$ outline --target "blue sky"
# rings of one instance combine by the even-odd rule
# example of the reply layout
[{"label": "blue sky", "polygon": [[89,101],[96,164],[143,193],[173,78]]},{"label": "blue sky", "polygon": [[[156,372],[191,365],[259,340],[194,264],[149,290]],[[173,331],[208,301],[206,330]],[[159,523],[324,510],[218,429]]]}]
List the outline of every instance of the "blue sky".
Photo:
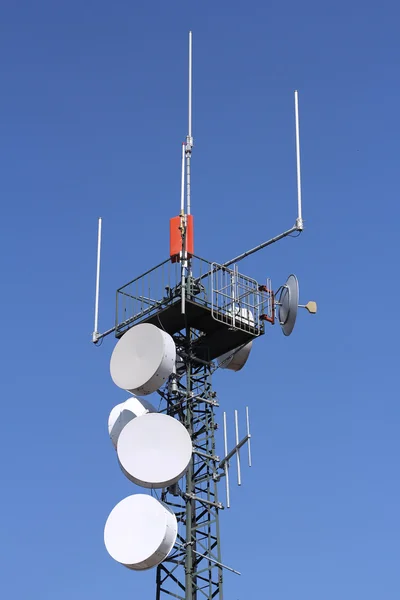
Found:
[{"label": "blue sky", "polygon": [[223,561],[242,572],[242,576],[225,575],[225,597],[232,600],[262,597],[278,600],[394,600],[399,598],[399,486],[398,318],[398,150],[400,105],[398,7],[394,2],[368,3],[355,2],[216,3],[59,2],[22,0],[0,8],[0,152],[2,313],[1,388],[3,413],[0,571],[3,595],[10,599],[105,600],[111,597],[154,599],[154,572],[134,574],[110,560],[103,546],[103,524],[114,504],[134,490],[118,469],[106,427],[109,410],[126,396],[112,384],[107,368],[114,342],[109,338],[99,350],[91,345],[97,216],[105,219],[100,322],[103,330],[113,325],[115,289],[168,256],[168,219],[179,210],[180,144],[186,134],[186,31],[194,29],[193,211],[196,225],[196,254],[221,262],[291,226],[295,217],[295,182],[293,89],[300,92],[305,233],[298,240],[288,239],[241,264],[241,270],[261,280],[270,275],[276,288],[294,271],[300,279],[301,300],[317,299],[320,311],[316,318],[301,312],[293,335],[286,340],[276,327],[256,343],[249,363],[241,373],[219,373],[214,382],[223,409],[251,407],[254,467],[244,472],[242,489],[232,489],[232,509],[222,515]]}]

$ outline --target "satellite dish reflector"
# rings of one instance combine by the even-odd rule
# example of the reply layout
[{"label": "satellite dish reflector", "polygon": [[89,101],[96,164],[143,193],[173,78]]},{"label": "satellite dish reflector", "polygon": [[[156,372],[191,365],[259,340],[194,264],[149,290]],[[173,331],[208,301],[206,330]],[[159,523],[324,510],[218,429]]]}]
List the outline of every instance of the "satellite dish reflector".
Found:
[{"label": "satellite dish reflector", "polygon": [[108,431],[112,442],[115,448],[117,447],[117,441],[122,430],[133,418],[141,416],[150,412],[157,412],[155,407],[151,403],[144,399],[140,399],[133,396],[124,402],[117,405],[110,412],[108,423]]},{"label": "satellite dish reflector", "polygon": [[279,305],[278,314],[279,321],[285,336],[288,336],[292,333],[296,320],[299,301],[299,284],[296,276],[292,274],[288,278],[281,291],[278,304]]},{"label": "satellite dish reflector", "polygon": [[245,345],[238,348],[240,349],[235,349],[222,355],[218,359],[218,364],[220,368],[224,369],[228,369],[236,372],[242,369],[246,363],[248,359],[252,346],[252,340]]},{"label": "satellite dish reflector", "polygon": [[111,358],[110,367],[111,377],[117,386],[139,396],[143,396],[153,393],[162,386],[173,372],[176,356],[176,348],[172,337],[166,332],[151,324],[144,323],[134,326],[124,334],[115,347]]},{"label": "satellite dish reflector", "polygon": [[192,456],[192,442],[189,434],[185,427],[176,419],[164,414],[156,413],[148,413],[129,422],[122,430],[117,443],[117,452],[120,465],[126,477],[139,486],[158,489],[170,486],[177,482],[187,470]]},{"label": "satellite dish reflector", "polygon": [[128,568],[134,570],[142,570],[149,569],[158,565],[168,556],[174,546],[177,534],[177,521],[175,515],[168,506],[151,496],[140,494],[129,496],[117,504],[108,517],[104,532],[104,540],[107,551],[113,559]]}]

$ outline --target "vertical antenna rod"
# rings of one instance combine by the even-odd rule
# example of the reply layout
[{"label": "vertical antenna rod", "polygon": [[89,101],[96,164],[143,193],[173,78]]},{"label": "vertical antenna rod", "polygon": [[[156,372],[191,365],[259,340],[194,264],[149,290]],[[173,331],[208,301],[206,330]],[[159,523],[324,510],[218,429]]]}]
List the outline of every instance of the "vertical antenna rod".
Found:
[{"label": "vertical antenna rod", "polygon": [[184,190],[185,170],[185,145],[186,144],[182,143],[182,156],[181,177],[181,196],[180,211],[180,215],[183,216],[184,214]]},{"label": "vertical antenna rod", "polygon": [[189,85],[188,94],[188,136],[191,140],[192,136],[192,33],[190,30],[189,35],[189,72],[188,87]]},{"label": "vertical antenna rod", "polygon": [[191,154],[193,146],[192,127],[192,33],[190,30],[189,35],[189,71],[188,94],[188,134],[186,140],[186,191],[187,213],[189,216],[191,212]]},{"label": "vertical antenna rod", "polygon": [[299,231],[303,230],[302,208],[301,185],[301,176],[300,153],[300,145],[299,122],[298,95],[298,91],[296,89],[294,93],[295,107],[295,118],[296,140],[296,156],[297,178],[297,184],[298,206],[298,217],[296,221],[296,227]]},{"label": "vertical antenna rod", "polygon": [[92,340],[94,343],[97,342],[99,334],[98,329],[99,298],[100,278],[100,266],[101,246],[102,224],[102,219],[101,216],[98,220],[98,233],[97,256],[96,279],[95,303],[94,330],[92,336]]},{"label": "vertical antenna rod", "polygon": [[[182,164],[183,169],[182,174],[181,205],[181,218],[183,221],[182,226],[184,229],[181,270],[181,314],[185,314],[186,279],[186,273],[188,265],[186,246],[186,232],[187,220],[186,215],[190,215],[191,209],[191,154],[193,145],[192,130],[192,33],[190,30],[189,35],[189,61],[188,104],[188,134],[186,138],[186,143],[183,149]],[[186,157],[186,214],[184,205],[184,157]]]},{"label": "vertical antenna rod", "polygon": [[241,484],[241,474],[240,453],[239,439],[238,418],[238,411],[236,410],[234,411],[235,419],[235,426],[236,446],[237,468],[238,485],[240,486]]},{"label": "vertical antenna rod", "polygon": [[[224,469],[225,474],[226,492],[226,498],[227,508],[230,508],[230,501],[229,478],[229,462],[225,460]],[[224,446],[225,456],[229,455],[228,454],[227,434],[226,411],[223,414],[223,426],[224,442]]]},{"label": "vertical antenna rod", "polygon": [[249,409],[247,405],[246,408],[246,425],[248,441],[248,464],[250,468],[252,466],[251,449],[251,436],[250,432],[249,413]]}]

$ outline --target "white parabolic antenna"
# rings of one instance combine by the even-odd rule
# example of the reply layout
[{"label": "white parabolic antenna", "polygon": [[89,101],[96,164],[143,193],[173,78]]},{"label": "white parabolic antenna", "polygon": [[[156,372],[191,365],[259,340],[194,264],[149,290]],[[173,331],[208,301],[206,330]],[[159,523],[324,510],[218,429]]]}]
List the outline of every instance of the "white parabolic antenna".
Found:
[{"label": "white parabolic antenna", "polygon": [[145,570],[158,565],[166,558],[173,548],[177,534],[177,521],[174,513],[165,504],[150,496],[142,494],[138,494],[130,496],[119,502],[111,512],[105,525],[104,538],[106,549],[113,559],[132,570]]},{"label": "white parabolic antenna", "polygon": [[151,403],[144,399],[140,399],[133,396],[124,402],[117,405],[110,412],[108,423],[108,430],[112,443],[116,449],[119,436],[123,428],[134,418],[141,416],[150,412],[157,412],[155,407]]},{"label": "white parabolic antenna", "polygon": [[222,355],[218,359],[218,363],[221,369],[228,369],[236,372],[243,368],[247,361],[252,347],[252,340],[246,344],[238,349],[233,350]]},{"label": "white parabolic antenna", "polygon": [[133,327],[125,333],[115,346],[111,359],[110,366],[111,377],[117,386],[139,396],[151,394],[161,387],[172,373],[175,365],[176,353],[176,348],[172,337],[164,331],[151,324],[144,323]]},{"label": "white parabolic antenna", "polygon": [[132,420],[124,427],[119,437],[117,445],[117,451],[119,462],[124,473],[133,483],[146,488],[154,488],[158,489],[169,486],[177,482],[187,470],[192,454],[192,442],[189,434],[185,427],[176,419],[164,414],[156,413],[149,413]]},{"label": "white parabolic antenna", "polygon": [[292,333],[296,320],[299,302],[299,284],[296,276],[292,274],[288,278],[285,284],[282,288],[279,299],[279,307],[278,314],[280,325],[285,336],[288,336]]}]

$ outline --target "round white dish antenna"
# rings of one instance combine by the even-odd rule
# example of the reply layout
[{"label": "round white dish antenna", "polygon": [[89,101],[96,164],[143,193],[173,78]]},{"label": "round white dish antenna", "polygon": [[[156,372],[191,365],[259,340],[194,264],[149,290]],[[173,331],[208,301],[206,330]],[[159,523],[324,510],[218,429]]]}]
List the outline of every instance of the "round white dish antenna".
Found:
[{"label": "round white dish antenna", "polygon": [[220,368],[224,369],[228,369],[236,372],[242,369],[246,363],[248,359],[252,346],[252,340],[246,344],[238,349],[233,350],[222,355],[218,359],[218,364]]},{"label": "round white dish antenna", "polygon": [[113,559],[128,568],[134,570],[142,570],[149,569],[161,563],[170,553],[174,545],[177,534],[177,521],[174,513],[165,504],[150,496],[142,494],[137,494],[130,496],[119,502],[111,512],[106,523],[104,533],[104,540],[107,551]]},{"label": "round white dish antenna", "polygon": [[151,324],[144,323],[134,326],[125,333],[115,346],[111,359],[110,366],[111,377],[117,386],[139,396],[143,396],[153,393],[162,386],[173,372],[176,358],[176,348],[172,337],[166,332]]},{"label": "round white dish antenna", "polygon": [[145,415],[150,412],[157,412],[156,408],[151,403],[144,399],[140,399],[134,396],[124,402],[117,405],[110,412],[108,423],[108,430],[112,443],[116,449],[119,436],[123,428],[134,418]]},{"label": "round white dish antenna", "polygon": [[299,284],[296,276],[292,274],[288,278],[280,293],[278,304],[278,318],[283,332],[285,336],[289,336],[292,333],[296,320],[299,302]]},{"label": "round white dish antenna", "polygon": [[176,419],[164,414],[156,413],[149,413],[132,420],[124,427],[119,437],[117,445],[117,452],[120,465],[127,478],[141,487],[158,489],[169,486],[177,482],[187,470],[192,454],[192,442],[189,434],[185,427]]}]

